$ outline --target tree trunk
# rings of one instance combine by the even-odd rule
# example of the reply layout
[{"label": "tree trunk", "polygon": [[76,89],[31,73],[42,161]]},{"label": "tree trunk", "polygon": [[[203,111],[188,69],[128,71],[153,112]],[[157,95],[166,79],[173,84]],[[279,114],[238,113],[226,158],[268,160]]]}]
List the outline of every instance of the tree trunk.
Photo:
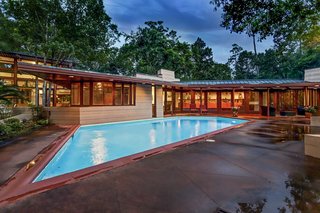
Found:
[{"label": "tree trunk", "polygon": [[256,42],[255,38],[255,34],[252,35],[253,41],[254,52],[255,56],[257,55]]}]

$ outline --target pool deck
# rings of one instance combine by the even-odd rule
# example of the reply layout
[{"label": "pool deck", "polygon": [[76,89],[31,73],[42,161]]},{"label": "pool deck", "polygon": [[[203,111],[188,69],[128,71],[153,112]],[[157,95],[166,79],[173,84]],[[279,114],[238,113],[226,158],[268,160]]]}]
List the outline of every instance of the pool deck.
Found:
[{"label": "pool deck", "polygon": [[62,126],[50,125],[52,126],[43,127],[35,131],[31,134],[19,137],[12,140],[10,144],[4,147],[0,148],[0,184],[4,183],[7,180],[21,168],[24,166],[46,147],[58,138],[62,136],[69,131],[72,126]]},{"label": "pool deck", "polygon": [[320,133],[320,128],[311,128],[304,119],[279,119],[277,120],[258,120],[248,125],[219,134],[212,137],[216,142],[201,142],[146,158],[131,164],[92,176],[85,179],[38,194],[23,198],[0,207],[0,212],[217,212],[218,207],[226,212],[279,212],[284,209],[290,212],[297,210],[304,212],[320,212],[320,160],[304,156],[303,133]]}]

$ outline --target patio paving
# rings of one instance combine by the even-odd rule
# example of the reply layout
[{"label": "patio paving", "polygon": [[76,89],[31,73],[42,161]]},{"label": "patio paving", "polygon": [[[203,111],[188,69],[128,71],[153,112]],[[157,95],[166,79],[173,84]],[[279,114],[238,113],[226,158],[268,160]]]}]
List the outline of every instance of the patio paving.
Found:
[{"label": "patio paving", "polygon": [[7,146],[0,148],[0,184],[4,183],[4,182],[14,174],[22,167],[24,166],[30,161],[42,150],[55,140],[57,138],[66,133],[70,128],[69,126],[59,126],[53,125],[51,126],[43,127],[40,129],[33,132],[32,134],[19,137],[13,140],[11,144]]},{"label": "patio paving", "polygon": [[215,142],[202,142],[144,159],[134,163],[102,173],[68,185],[18,200],[0,208],[0,212],[142,212],[218,212],[219,208],[227,212],[320,212],[320,160],[304,156],[303,133],[320,133],[320,128],[312,128],[303,121],[299,122],[288,120],[258,120],[251,124],[214,136]]}]

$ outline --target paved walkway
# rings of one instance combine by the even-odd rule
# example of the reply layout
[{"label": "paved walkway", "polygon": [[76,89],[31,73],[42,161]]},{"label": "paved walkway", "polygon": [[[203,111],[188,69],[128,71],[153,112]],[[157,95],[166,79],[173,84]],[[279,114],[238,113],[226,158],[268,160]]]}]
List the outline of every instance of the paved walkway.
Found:
[{"label": "paved walkway", "polygon": [[[320,212],[320,160],[303,156],[303,133],[311,131],[310,127],[302,122],[295,125],[289,121],[258,121],[252,124],[217,135],[213,138],[217,141],[213,143],[203,142],[162,154],[156,155],[129,165],[96,175],[78,182],[25,198],[4,207],[0,212],[133,212],[217,212],[218,207],[228,212]],[[311,130],[319,133],[319,128]]]},{"label": "paved walkway", "polygon": [[2,184],[22,167],[26,165],[30,161],[42,150],[51,143],[57,138],[68,131],[70,127],[66,126],[65,127],[59,126],[47,126],[49,127],[44,127],[36,131],[29,135],[19,137],[15,139],[13,144],[7,146],[0,149],[0,184]]}]

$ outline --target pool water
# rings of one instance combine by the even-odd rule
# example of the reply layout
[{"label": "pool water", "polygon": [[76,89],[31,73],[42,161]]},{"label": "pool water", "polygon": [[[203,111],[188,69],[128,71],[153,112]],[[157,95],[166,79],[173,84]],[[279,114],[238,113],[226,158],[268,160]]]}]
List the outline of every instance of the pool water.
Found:
[{"label": "pool water", "polygon": [[205,134],[214,131],[247,122],[246,120],[228,118],[214,117],[170,117],[170,118],[142,120],[93,125],[81,126],[69,140],[64,145],[36,178],[34,182],[39,181],[96,165],[127,156],[180,141],[186,139]]}]

